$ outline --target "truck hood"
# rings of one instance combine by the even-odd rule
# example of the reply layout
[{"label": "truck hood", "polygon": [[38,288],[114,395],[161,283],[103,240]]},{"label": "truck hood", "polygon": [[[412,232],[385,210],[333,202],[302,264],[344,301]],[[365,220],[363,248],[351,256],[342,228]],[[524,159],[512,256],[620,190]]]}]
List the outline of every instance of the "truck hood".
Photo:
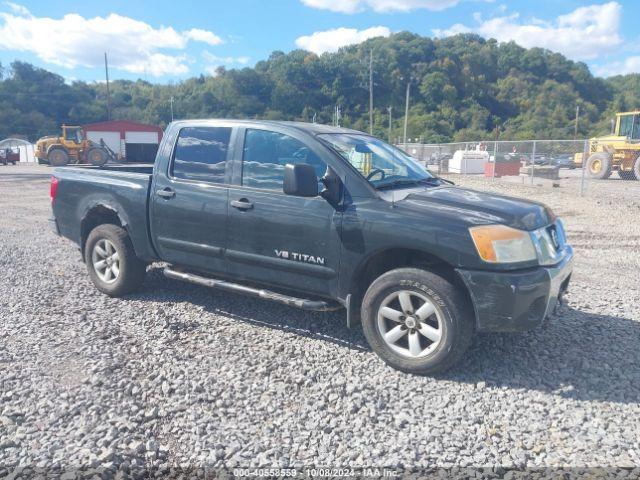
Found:
[{"label": "truck hood", "polygon": [[452,186],[428,187],[388,192],[394,197],[390,199],[398,205],[405,205],[411,208],[422,208],[431,213],[455,217],[469,225],[500,224],[523,230],[534,230],[550,224],[554,221],[555,217],[552,211],[543,204],[527,200]]}]

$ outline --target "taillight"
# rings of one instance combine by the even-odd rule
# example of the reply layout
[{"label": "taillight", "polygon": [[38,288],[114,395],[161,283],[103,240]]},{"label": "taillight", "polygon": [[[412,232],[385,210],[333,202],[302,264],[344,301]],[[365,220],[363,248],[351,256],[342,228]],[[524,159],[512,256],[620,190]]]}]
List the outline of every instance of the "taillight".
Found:
[{"label": "taillight", "polygon": [[50,188],[50,192],[51,202],[53,203],[55,199],[59,183],[59,179],[57,177],[53,176],[51,178]]}]

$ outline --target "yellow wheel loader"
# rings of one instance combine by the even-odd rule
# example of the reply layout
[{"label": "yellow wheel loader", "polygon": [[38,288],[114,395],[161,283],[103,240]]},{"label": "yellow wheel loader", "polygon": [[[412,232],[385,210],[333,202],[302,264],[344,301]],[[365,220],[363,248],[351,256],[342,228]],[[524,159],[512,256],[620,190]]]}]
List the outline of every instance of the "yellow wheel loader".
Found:
[{"label": "yellow wheel loader", "polygon": [[[610,136],[589,139],[589,150],[585,165],[587,176],[596,179],[604,179],[609,178],[613,171],[617,171],[622,180],[635,180],[640,179],[640,111],[617,113],[614,130]],[[575,157],[575,164],[582,164],[584,155],[578,152]]]},{"label": "yellow wheel loader", "polygon": [[117,160],[117,155],[102,142],[100,144],[87,139],[82,127],[62,125],[62,136],[48,136],[40,138],[36,144],[35,155],[40,163],[48,163],[53,166],[63,166],[69,163],[88,163],[98,166],[102,166],[110,160]]}]

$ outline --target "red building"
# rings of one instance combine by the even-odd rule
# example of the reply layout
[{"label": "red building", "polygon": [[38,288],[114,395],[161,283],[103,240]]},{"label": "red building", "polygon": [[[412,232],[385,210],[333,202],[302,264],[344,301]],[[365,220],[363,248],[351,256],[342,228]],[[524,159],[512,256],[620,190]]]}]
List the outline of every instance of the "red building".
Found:
[{"label": "red building", "polygon": [[153,162],[160,142],[163,134],[163,130],[157,126],[144,124],[125,120],[117,120],[113,121],[103,122],[84,125],[83,127],[88,139],[98,143],[102,140],[113,151],[128,162]]}]

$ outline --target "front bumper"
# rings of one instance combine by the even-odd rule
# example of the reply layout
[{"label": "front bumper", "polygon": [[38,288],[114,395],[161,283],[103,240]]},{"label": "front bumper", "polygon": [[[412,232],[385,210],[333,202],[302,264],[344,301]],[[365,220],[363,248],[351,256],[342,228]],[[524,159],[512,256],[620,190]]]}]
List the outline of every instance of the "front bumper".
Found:
[{"label": "front bumper", "polygon": [[519,272],[496,272],[458,269],[457,271],[468,288],[474,306],[477,331],[502,332],[526,331],[537,327],[555,307],[568,287],[573,268],[573,248],[567,245],[563,256],[558,264],[548,267],[540,267]]}]

